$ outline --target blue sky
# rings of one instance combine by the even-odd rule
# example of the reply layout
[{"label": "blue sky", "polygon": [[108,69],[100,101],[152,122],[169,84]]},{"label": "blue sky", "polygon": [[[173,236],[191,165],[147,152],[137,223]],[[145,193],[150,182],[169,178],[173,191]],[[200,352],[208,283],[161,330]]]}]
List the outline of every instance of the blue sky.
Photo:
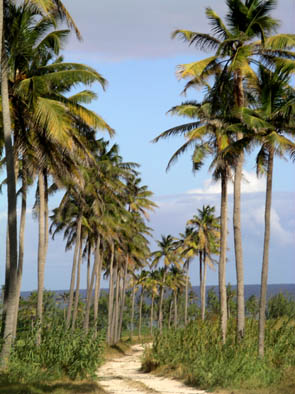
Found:
[{"label": "blue sky", "polygon": [[[205,7],[209,5],[220,14],[224,16],[225,2],[220,0],[150,0],[145,2],[136,0],[97,0],[63,0],[79,27],[83,36],[83,42],[78,42],[73,35],[64,51],[66,60],[85,63],[97,69],[109,82],[107,89],[104,93],[99,86],[95,87],[99,95],[98,100],[90,106],[117,131],[113,141],[118,143],[124,160],[138,162],[141,166],[142,181],[153,191],[159,208],[151,217],[151,225],[155,230],[155,237],[169,233],[176,235],[184,230],[185,222],[204,204],[213,204],[219,212],[219,186],[211,182],[207,166],[194,176],[191,171],[190,154],[185,155],[167,174],[165,169],[170,156],[182,143],[182,139],[173,139],[153,144],[149,142],[160,132],[185,121],[165,114],[171,107],[187,99],[201,99],[202,91],[193,90],[185,97],[180,95],[184,84],[175,77],[176,65],[197,60],[208,55],[187,47],[185,43],[169,38],[176,27],[208,32],[210,28],[205,17]],[[272,240],[270,264],[270,283],[294,283],[295,224],[294,199],[295,193],[294,164],[277,159],[275,163],[272,223]],[[248,193],[243,194],[243,226],[245,273],[246,283],[259,283],[262,255],[264,191],[264,182],[255,178],[254,158],[253,154],[245,161],[245,176],[249,181],[243,186]],[[65,253],[62,239],[58,239],[49,247],[45,286],[49,289],[68,288],[72,253]],[[23,290],[31,290],[37,287],[37,226],[29,213],[26,237],[25,266]],[[281,31],[292,33],[295,17],[295,0],[280,0],[274,16],[282,20]],[[230,231],[229,238],[229,255],[226,280],[235,283],[232,235]],[[5,233],[5,194],[1,196],[0,231],[1,244],[4,245]],[[208,274],[208,284],[217,284],[217,270]],[[1,247],[0,258],[4,263],[4,253]],[[51,201],[52,208],[58,204],[56,199]],[[2,263],[1,282],[3,282],[4,272]],[[192,277],[196,279],[197,273],[193,268]],[[231,227],[231,214],[229,214],[229,230]],[[193,285],[198,281],[193,278]]]}]

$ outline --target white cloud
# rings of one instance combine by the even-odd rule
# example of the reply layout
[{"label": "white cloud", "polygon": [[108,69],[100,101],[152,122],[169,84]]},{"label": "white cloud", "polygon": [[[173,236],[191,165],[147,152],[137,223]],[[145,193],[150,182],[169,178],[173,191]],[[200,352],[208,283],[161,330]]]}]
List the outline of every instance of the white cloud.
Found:
[{"label": "white cloud", "polygon": [[[243,173],[243,178],[242,185],[241,189],[242,193],[250,193],[265,192],[265,178],[258,178],[254,172],[248,172],[244,170]],[[207,179],[204,183],[203,187],[201,188],[190,190],[189,189],[188,194],[220,194],[221,190],[221,186],[220,181],[215,182],[211,179]],[[230,181],[228,185],[228,193],[233,195],[233,183]]]}]

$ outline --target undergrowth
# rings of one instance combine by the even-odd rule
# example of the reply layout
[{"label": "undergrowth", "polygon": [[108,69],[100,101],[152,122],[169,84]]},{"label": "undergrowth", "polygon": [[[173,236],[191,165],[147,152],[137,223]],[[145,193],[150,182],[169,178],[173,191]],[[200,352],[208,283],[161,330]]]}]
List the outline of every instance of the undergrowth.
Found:
[{"label": "undergrowth", "polygon": [[294,325],[287,320],[275,321],[268,321],[266,326],[265,353],[264,359],[259,358],[257,353],[258,345],[258,324],[256,320],[247,320],[246,334],[242,342],[237,344],[235,338],[236,330],[234,321],[229,322],[226,345],[222,344],[218,321],[193,321],[185,328],[172,329],[164,331],[161,335],[157,333],[154,340],[153,347],[145,353],[143,364],[143,370],[150,371],[157,368],[171,372],[178,377],[183,378],[189,383],[202,388],[240,388],[251,389],[264,388],[280,384],[287,372],[295,366],[295,344]]},{"label": "undergrowth", "polygon": [[36,331],[34,330],[24,332],[15,343],[11,356],[8,369],[0,375],[0,381],[24,383],[30,383],[56,380],[62,378],[67,377],[73,380],[89,378],[94,378],[96,370],[102,362],[105,343],[104,334],[98,333],[96,336],[92,330],[87,335],[82,329],[78,328],[74,330],[66,330],[63,324],[52,324],[49,330],[46,326],[42,330],[42,340],[39,346],[36,345]]}]

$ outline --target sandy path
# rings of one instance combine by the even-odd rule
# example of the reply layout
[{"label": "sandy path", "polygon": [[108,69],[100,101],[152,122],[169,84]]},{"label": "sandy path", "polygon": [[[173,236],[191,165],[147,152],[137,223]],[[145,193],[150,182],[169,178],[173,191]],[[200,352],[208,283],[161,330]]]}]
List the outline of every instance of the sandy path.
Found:
[{"label": "sandy path", "polygon": [[122,394],[131,393],[144,394],[148,393],[183,394],[204,394],[205,391],[195,389],[185,386],[181,382],[168,378],[159,377],[151,374],[142,373],[139,369],[141,365],[141,358],[144,348],[140,345],[134,345],[131,349],[130,354],[107,362],[98,370],[97,374],[99,377],[99,383],[107,393],[114,394],[118,393]]}]

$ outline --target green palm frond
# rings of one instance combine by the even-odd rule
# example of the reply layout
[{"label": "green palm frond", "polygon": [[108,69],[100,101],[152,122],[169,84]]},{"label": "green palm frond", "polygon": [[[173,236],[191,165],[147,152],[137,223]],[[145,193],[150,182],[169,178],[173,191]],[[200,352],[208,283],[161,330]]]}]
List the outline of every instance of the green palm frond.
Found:
[{"label": "green palm frond", "polygon": [[193,140],[189,140],[183,144],[172,156],[169,160],[168,165],[167,163],[166,171],[168,171],[172,165],[176,163],[180,156],[181,155],[184,153],[191,147],[195,144],[195,141]]},{"label": "green palm frond", "polygon": [[206,10],[206,15],[209,20],[209,22],[212,27],[213,32],[219,37],[223,40],[231,37],[232,36],[230,32],[225,25],[222,20],[217,14],[211,7],[207,7]]},{"label": "green palm frond", "polygon": [[191,122],[193,123],[189,123],[177,126],[167,130],[163,132],[158,136],[151,141],[154,143],[155,143],[159,141],[161,139],[167,138],[171,136],[177,135],[181,135],[185,134],[189,131],[191,130],[199,127],[201,123],[199,122]]},{"label": "green palm frond", "polygon": [[55,55],[58,55],[60,51],[63,47],[63,44],[65,40],[68,36],[70,32],[69,30],[61,30],[57,31],[54,31],[50,33],[45,37],[44,37],[39,44],[35,47],[36,51],[40,52],[41,50],[43,51],[47,49],[52,49]]},{"label": "green palm frond", "polygon": [[189,102],[185,102],[180,105],[174,106],[167,112],[173,115],[183,116],[185,117],[194,118],[198,117],[198,116],[200,109],[200,104],[195,101],[187,101]]},{"label": "green palm frond", "polygon": [[69,97],[68,98],[69,101],[76,104],[88,104],[90,103],[97,98],[97,94],[95,92],[88,90],[84,90],[80,92],[73,95]]},{"label": "green palm frond", "polygon": [[216,67],[217,65],[216,60],[217,62],[218,57],[216,56],[212,56],[197,62],[187,63],[189,64],[183,64],[178,66],[177,75],[180,79],[184,78],[200,76],[205,73],[206,69],[210,66],[212,67]]},{"label": "green palm frond", "polygon": [[97,114],[95,112],[88,109],[78,104],[75,104],[70,101],[68,101],[67,106],[73,114],[78,116],[86,125],[95,129],[105,130],[108,131],[109,135],[112,136],[115,134],[115,131]]},{"label": "green palm frond", "polygon": [[214,37],[208,34],[198,33],[186,30],[184,30],[178,29],[180,30],[175,30],[172,34],[172,38],[178,38],[184,41],[188,41],[190,45],[194,44],[196,47],[202,50],[210,50],[217,49],[219,44],[220,44],[220,41]]},{"label": "green palm frond", "polygon": [[265,49],[277,50],[290,49],[295,47],[295,34],[279,34],[266,38],[265,41]]}]

